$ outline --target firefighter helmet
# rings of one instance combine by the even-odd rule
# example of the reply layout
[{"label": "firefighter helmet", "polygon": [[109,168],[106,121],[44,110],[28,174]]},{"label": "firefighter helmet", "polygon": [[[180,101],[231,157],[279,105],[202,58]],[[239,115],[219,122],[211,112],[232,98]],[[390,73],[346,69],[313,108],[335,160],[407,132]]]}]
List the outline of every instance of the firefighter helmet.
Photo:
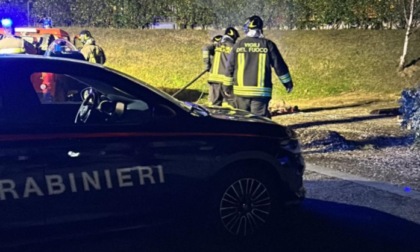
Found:
[{"label": "firefighter helmet", "polygon": [[239,33],[234,27],[228,27],[225,31],[225,35],[227,35],[231,37],[235,42],[239,36],[240,38]]},{"label": "firefighter helmet", "polygon": [[253,30],[257,29],[262,30],[263,28],[263,20],[258,16],[254,15],[254,16],[249,17],[245,23],[243,28],[245,33],[248,33],[249,30]]},{"label": "firefighter helmet", "polygon": [[86,35],[88,37],[92,37],[91,33],[89,33],[91,32],[87,30],[83,30],[78,34],[81,35]]},{"label": "firefighter helmet", "polygon": [[83,44],[90,38],[92,38],[92,36],[90,32],[91,31],[86,30],[82,30],[79,34],[79,36],[78,36],[82,42]]},{"label": "firefighter helmet", "polygon": [[216,43],[220,42],[223,36],[221,35],[217,35],[213,37],[211,41],[214,43]]}]

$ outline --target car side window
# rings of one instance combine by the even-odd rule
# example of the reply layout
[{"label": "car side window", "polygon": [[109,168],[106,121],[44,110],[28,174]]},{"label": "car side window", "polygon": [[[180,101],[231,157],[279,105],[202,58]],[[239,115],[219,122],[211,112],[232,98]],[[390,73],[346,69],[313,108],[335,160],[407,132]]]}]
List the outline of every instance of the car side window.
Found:
[{"label": "car side window", "polygon": [[3,96],[4,94],[2,85],[3,85],[0,81],[0,111],[4,110],[3,109]]},{"label": "car side window", "polygon": [[62,103],[68,103],[81,102],[80,94],[82,90],[88,87],[87,85],[68,75],[50,72],[36,72],[31,75],[31,82],[34,89],[38,96],[39,100],[41,104]]},{"label": "car side window", "polygon": [[5,92],[4,94],[3,88],[3,84],[0,80],[0,123],[3,122],[4,118],[4,97],[3,99]]},{"label": "car side window", "polygon": [[[38,111],[40,103],[32,89],[27,74],[23,71],[19,72],[17,71],[6,78],[3,78],[0,82],[0,94],[1,98],[0,117],[2,125],[6,125],[16,124],[20,126],[27,124],[33,124],[38,123],[43,120]],[[7,72],[3,69],[1,76],[5,76]]]},{"label": "car side window", "polygon": [[53,72],[33,72],[30,77],[32,88],[39,100],[40,104],[40,113],[46,117],[50,123],[56,124],[71,125],[77,124],[82,125],[91,125],[95,124],[106,125],[128,125],[133,124],[137,125],[151,121],[151,110],[148,104],[144,101],[134,97],[115,86],[112,79],[105,81],[87,76],[83,76]]}]

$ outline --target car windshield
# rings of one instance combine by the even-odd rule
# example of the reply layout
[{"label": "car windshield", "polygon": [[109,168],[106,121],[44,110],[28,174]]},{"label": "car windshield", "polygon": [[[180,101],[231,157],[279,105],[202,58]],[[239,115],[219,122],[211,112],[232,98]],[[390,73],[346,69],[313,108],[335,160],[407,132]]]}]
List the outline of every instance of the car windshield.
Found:
[{"label": "car windshield", "polygon": [[114,86],[104,83],[101,81],[90,78],[86,78],[78,76],[70,75],[65,74],[65,76],[72,80],[84,85],[88,87],[91,86],[98,90],[99,91],[105,94],[109,94],[124,97],[131,99],[134,99],[135,97],[124,91]]},{"label": "car windshield", "polygon": [[[134,82],[142,85],[153,91],[155,93],[163,97],[169,101],[180,107],[186,111],[191,112],[193,111],[196,104],[179,100],[165,92],[141,80],[122,72],[112,68],[106,68],[112,72],[116,73],[123,76],[128,79]],[[201,107],[201,110],[205,110],[205,109]]]}]

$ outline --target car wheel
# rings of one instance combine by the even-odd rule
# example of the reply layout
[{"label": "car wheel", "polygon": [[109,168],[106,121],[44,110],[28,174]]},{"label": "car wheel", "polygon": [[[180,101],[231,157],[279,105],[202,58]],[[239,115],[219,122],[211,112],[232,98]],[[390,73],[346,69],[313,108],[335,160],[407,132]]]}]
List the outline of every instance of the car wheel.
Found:
[{"label": "car wheel", "polygon": [[252,235],[264,226],[269,221],[272,208],[272,198],[265,184],[261,181],[257,179],[249,177],[250,178],[241,178],[231,183],[222,195],[220,202],[219,211],[220,219],[224,228],[231,234],[237,236],[247,236]]},{"label": "car wheel", "polygon": [[212,209],[215,223],[224,235],[224,236],[235,237],[240,239],[253,237],[268,230],[273,226],[274,222],[281,214],[281,204],[282,200],[280,196],[280,187],[269,174],[261,174],[249,172],[235,172],[222,180],[215,196],[214,205]]}]

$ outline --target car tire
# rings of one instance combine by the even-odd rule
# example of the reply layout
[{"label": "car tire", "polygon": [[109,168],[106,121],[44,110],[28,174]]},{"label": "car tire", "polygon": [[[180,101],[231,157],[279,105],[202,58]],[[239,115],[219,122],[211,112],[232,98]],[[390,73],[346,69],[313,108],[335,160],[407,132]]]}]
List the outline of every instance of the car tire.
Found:
[{"label": "car tire", "polygon": [[282,215],[282,207],[283,198],[281,195],[281,182],[275,178],[268,168],[259,170],[260,166],[253,169],[246,168],[244,169],[233,169],[229,172],[222,175],[218,179],[216,188],[209,206],[209,225],[216,229],[216,234],[219,238],[237,240],[249,240],[263,234],[271,229],[275,225]]}]

